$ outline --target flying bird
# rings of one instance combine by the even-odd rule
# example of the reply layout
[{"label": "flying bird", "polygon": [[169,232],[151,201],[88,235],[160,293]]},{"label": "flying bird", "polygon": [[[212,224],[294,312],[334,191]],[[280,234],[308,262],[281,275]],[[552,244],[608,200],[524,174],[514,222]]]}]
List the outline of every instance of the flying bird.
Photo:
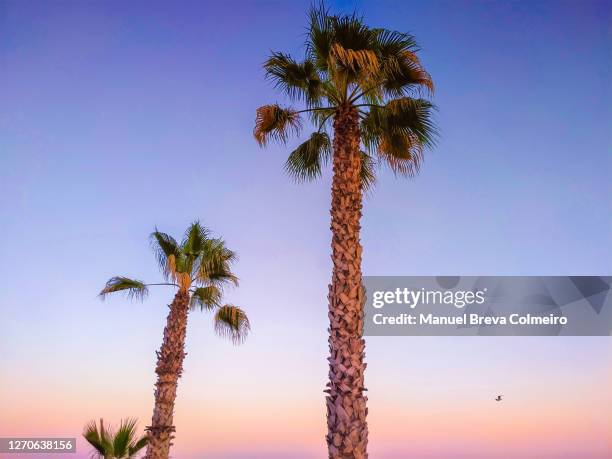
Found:
[{"label": "flying bird", "polygon": [[498,395],[495,399],[495,401],[499,402],[503,400],[502,399],[503,395]]}]

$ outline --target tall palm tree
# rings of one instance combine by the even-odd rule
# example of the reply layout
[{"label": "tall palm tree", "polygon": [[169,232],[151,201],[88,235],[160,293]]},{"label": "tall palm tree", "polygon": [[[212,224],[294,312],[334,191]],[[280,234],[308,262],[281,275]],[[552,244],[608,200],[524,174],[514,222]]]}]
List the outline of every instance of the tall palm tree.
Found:
[{"label": "tall palm tree", "polygon": [[236,344],[242,342],[250,329],[250,323],[244,311],[236,306],[222,303],[223,289],[229,284],[237,285],[238,280],[231,270],[231,265],[236,259],[236,254],[227,248],[223,240],[212,236],[198,221],[189,226],[180,244],[167,234],[155,230],[151,235],[151,241],[166,282],[151,284],[121,276],[111,277],[100,294],[103,298],[110,293],[123,291],[132,299],[142,299],[147,296],[149,286],[170,286],[176,290],[167,319],[161,348],[157,353],[155,403],[151,425],[147,427],[149,438],[145,459],[167,459],[174,431],[173,414],[178,380],[182,373],[188,312],[193,309],[214,310],[214,328],[219,335],[228,337]]},{"label": "tall palm tree", "polygon": [[100,419],[98,427],[95,421],[91,421],[84,427],[83,436],[94,448],[94,452],[91,457],[102,459],[132,459],[136,457],[137,453],[147,445],[148,439],[145,434],[138,439],[136,430],[137,424],[137,420],[133,418],[128,418],[120,422],[120,426],[116,432],[108,425],[105,426],[103,419]]},{"label": "tall palm tree", "polygon": [[[434,106],[422,96],[433,93],[433,82],[417,57],[418,47],[412,35],[368,26],[356,15],[333,15],[322,5],[311,9],[304,60],[298,61],[285,53],[273,52],[264,64],[267,76],[291,101],[305,104],[302,109],[271,104],[257,108],[254,137],[262,147],[271,139],[285,143],[291,134],[298,134],[302,126],[301,116],[307,114],[313,127],[311,135],[289,155],[285,165],[286,171],[299,182],[314,180],[321,175],[322,167],[331,162],[333,167],[331,217],[333,273],[329,293],[329,380],[326,391],[328,433],[326,439],[330,458],[366,458],[368,433],[366,419],[367,414],[364,379],[363,301],[361,265],[360,224],[363,191],[374,184],[377,165],[388,166],[396,175],[413,176],[419,171],[425,149],[434,144],[435,127],[431,117]],[[330,139],[329,131],[333,132],[333,143]]]}]

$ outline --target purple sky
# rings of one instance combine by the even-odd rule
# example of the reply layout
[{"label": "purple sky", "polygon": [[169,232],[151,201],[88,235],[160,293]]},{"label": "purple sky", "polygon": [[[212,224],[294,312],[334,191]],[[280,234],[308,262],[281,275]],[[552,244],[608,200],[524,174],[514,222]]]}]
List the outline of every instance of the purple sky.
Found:
[{"label": "purple sky", "polygon": [[[323,388],[326,376],[326,298],[329,275],[329,173],[317,184],[295,186],[281,169],[289,147],[258,148],[251,134],[256,106],[284,99],[264,79],[261,63],[272,49],[301,55],[308,2],[106,2],[0,0],[0,220],[1,224],[0,373],[0,399],[0,434],[59,434],[76,436],[88,418],[138,415],[144,425],[149,420],[152,395],[154,352],[160,342],[170,291],[154,292],[145,304],[129,304],[119,297],[101,304],[95,296],[110,275],[125,274],[152,281],[160,278],[146,238],[155,226],[178,237],[196,217],[224,238],[241,255],[236,270],[243,284],[228,297],[249,311],[255,329],[249,342],[237,350],[213,335],[209,316],[191,317],[186,368],[180,391],[176,417],[186,426],[177,440],[177,458],[200,457],[218,450],[196,441],[199,421],[220,426],[229,421],[247,440],[224,451],[232,454],[249,444],[257,454],[280,454],[262,433],[249,441],[249,427],[264,409],[277,429],[295,418],[295,406],[303,410],[302,423],[287,431],[282,451],[299,451],[297,457],[323,457]],[[365,275],[610,275],[612,247],[610,157],[610,2],[331,2],[334,11],[360,10],[370,25],[413,32],[422,46],[421,59],[435,81],[441,139],[415,180],[399,180],[383,170],[377,187],[365,203],[362,237]],[[525,400],[558,382],[552,406],[559,433],[571,418],[593,426],[592,436],[578,432],[570,439],[583,454],[588,441],[594,455],[609,451],[597,433],[612,422],[591,396],[601,390],[609,401],[612,349],[609,339],[436,339],[380,338],[367,340],[374,445],[382,459],[417,451],[408,434],[389,434],[383,418],[415,410],[423,433],[433,431],[435,422],[423,414],[434,404],[443,416],[470,417],[466,402],[501,389]],[[455,454],[490,457],[505,423],[486,420],[485,407],[473,416],[492,428],[486,442],[458,445]],[[516,444],[538,441],[512,427]],[[526,417],[540,420],[536,402],[519,406],[535,410]],[[398,391],[396,400],[379,395],[390,387]],[[211,422],[208,410],[224,416]],[[432,453],[449,457],[443,448]]]}]

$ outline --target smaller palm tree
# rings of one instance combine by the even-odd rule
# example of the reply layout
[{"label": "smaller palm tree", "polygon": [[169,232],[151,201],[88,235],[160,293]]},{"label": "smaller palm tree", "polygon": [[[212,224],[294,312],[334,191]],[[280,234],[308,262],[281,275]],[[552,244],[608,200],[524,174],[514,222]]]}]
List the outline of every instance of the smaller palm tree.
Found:
[{"label": "smaller palm tree", "polygon": [[231,268],[237,257],[236,253],[229,249],[222,239],[213,237],[209,230],[196,221],[189,226],[182,241],[179,242],[167,234],[156,230],[151,235],[151,242],[166,282],[149,284],[123,276],[116,276],[110,279],[100,293],[102,299],[111,293],[124,292],[129,298],[142,299],[148,294],[148,286],[172,286],[175,294],[168,314],[161,347],[157,353],[155,403],[151,425],[146,427],[149,437],[145,459],[168,459],[175,430],[173,420],[178,380],[182,376],[188,313],[194,309],[216,311],[214,317],[214,327],[217,334],[230,338],[235,344],[242,343],[250,329],[250,322],[245,312],[237,306],[223,303],[224,288],[229,285],[238,285],[238,280]]},{"label": "smaller palm tree", "polygon": [[129,418],[121,421],[118,429],[115,432],[110,425],[105,425],[103,419],[100,419],[99,425],[94,421],[89,422],[85,427],[83,433],[83,437],[95,448],[90,458],[107,459],[130,459],[135,458],[137,453],[147,445],[149,439],[145,434],[137,438],[137,420],[134,418]]}]

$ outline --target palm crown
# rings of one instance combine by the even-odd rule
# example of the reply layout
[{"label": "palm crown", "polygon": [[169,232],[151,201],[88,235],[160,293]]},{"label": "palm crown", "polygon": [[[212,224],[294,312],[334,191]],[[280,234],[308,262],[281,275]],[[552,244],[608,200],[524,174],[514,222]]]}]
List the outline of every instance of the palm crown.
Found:
[{"label": "palm crown", "polygon": [[271,139],[285,143],[291,133],[299,134],[302,124],[300,114],[308,113],[316,130],[288,156],[285,167],[288,173],[299,181],[310,180],[320,177],[322,166],[329,162],[332,149],[327,129],[333,116],[343,107],[355,107],[359,114],[361,141],[361,180],[366,187],[374,182],[376,164],[386,164],[397,174],[411,176],[417,173],[423,158],[424,148],[432,145],[437,133],[431,116],[434,105],[420,95],[433,93],[433,84],[429,74],[423,68],[416,54],[419,49],[412,35],[380,28],[369,28],[355,15],[333,16],[322,6],[311,9],[305,59],[300,63],[287,54],[274,52],[264,64],[267,77],[293,101],[305,103],[305,108],[300,110],[275,104],[262,106],[257,110],[254,136],[262,147]]},{"label": "palm crown", "polygon": [[104,459],[129,459],[134,458],[139,451],[147,445],[148,439],[146,434],[137,439],[136,429],[137,423],[136,419],[130,418],[122,421],[116,432],[109,426],[104,424],[104,422],[101,418],[98,426],[94,420],[87,424],[84,429],[83,436],[93,447],[95,451],[91,458],[97,457]]},{"label": "palm crown", "polygon": [[240,342],[246,337],[250,328],[249,320],[243,310],[236,306],[222,303],[223,291],[227,285],[238,285],[238,279],[231,270],[231,265],[237,258],[236,254],[227,248],[223,239],[211,237],[210,231],[197,222],[193,222],[189,227],[180,243],[167,234],[156,230],[151,235],[151,243],[166,282],[162,283],[148,284],[142,281],[122,276],[116,276],[110,279],[100,293],[102,298],[111,293],[123,291],[132,299],[144,299],[148,293],[148,287],[154,285],[169,285],[189,293],[191,309],[198,308],[202,310],[215,310],[215,330],[219,335],[231,338],[235,343]]}]

